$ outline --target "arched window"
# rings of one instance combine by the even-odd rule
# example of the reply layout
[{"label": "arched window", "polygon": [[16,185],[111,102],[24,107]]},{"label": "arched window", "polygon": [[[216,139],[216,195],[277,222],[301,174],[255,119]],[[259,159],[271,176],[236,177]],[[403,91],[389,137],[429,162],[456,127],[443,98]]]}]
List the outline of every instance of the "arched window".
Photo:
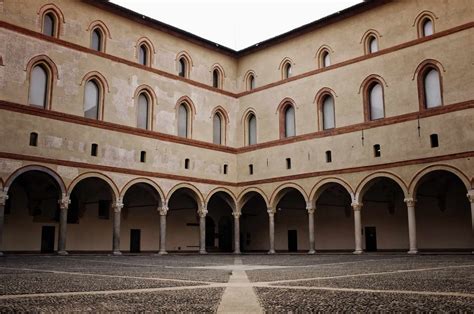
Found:
[{"label": "arched window", "polygon": [[291,77],[292,75],[292,67],[290,62],[286,62],[288,63],[285,63],[283,70],[283,79],[286,79]]},{"label": "arched window", "polygon": [[141,44],[139,47],[138,56],[138,60],[140,64],[145,66],[149,66],[149,50],[146,44]]},{"label": "arched window", "polygon": [[100,27],[96,27],[92,30],[91,37],[91,49],[98,51],[103,51],[104,42],[104,38],[102,30],[101,31]]},{"label": "arched window", "polygon": [[284,114],[284,119],[285,119],[284,123],[285,133],[284,132],[285,137],[291,137],[296,135],[295,126],[295,110],[293,106],[292,105],[288,105],[285,109]]},{"label": "arched window", "polygon": [[58,24],[56,15],[51,11],[50,11],[43,15],[43,34],[48,36],[57,37],[58,32],[57,31]]},{"label": "arched window", "polygon": [[320,67],[323,68],[327,67],[331,65],[330,55],[328,50],[326,49],[325,49],[321,52],[320,57]]},{"label": "arched window", "polygon": [[178,75],[181,77],[187,77],[187,62],[185,58],[183,57],[182,56],[179,60],[178,67]]},{"label": "arched window", "polygon": [[216,113],[213,118],[213,143],[221,145],[222,143],[222,129],[223,131],[222,119],[219,113]]},{"label": "arched window", "polygon": [[50,72],[44,64],[37,64],[32,68],[30,76],[29,93],[29,104],[33,106],[37,106],[45,109],[49,107],[50,99],[50,87],[51,81],[50,76]]},{"label": "arched window", "polygon": [[422,20],[421,25],[422,35],[423,37],[433,35],[434,31],[434,27],[433,22],[430,18],[426,17],[423,19]]},{"label": "arched window", "polygon": [[375,35],[371,35],[367,37],[367,49],[368,53],[374,53],[378,51],[378,41],[376,36]]},{"label": "arched window", "polygon": [[137,127],[143,129],[149,129],[149,98],[145,92],[141,92],[138,97],[137,118]]},{"label": "arched window", "polygon": [[423,95],[424,107],[428,109],[431,108],[437,107],[442,105],[442,101],[441,84],[440,75],[437,69],[433,67],[428,67],[422,72],[423,78]]},{"label": "arched window", "polygon": [[254,75],[250,74],[252,75],[249,75],[248,80],[248,90],[252,90],[255,89],[255,79]]},{"label": "arched window", "polygon": [[96,80],[93,79],[88,81],[85,85],[84,108],[84,117],[99,120],[99,111],[101,95],[101,90],[99,85]]},{"label": "arched window", "polygon": [[218,69],[214,69],[212,73],[213,87],[216,88],[220,88],[220,74]]},{"label": "arched window", "polygon": [[252,145],[257,143],[257,121],[256,116],[252,113],[251,112],[248,116],[247,121],[247,141],[248,145]]},{"label": "arched window", "polygon": [[368,90],[369,112],[369,114],[370,120],[374,120],[384,118],[384,106],[383,93],[383,89],[380,83],[375,82],[371,84],[370,83]]},{"label": "arched window", "polygon": [[323,130],[331,129],[335,127],[335,117],[334,100],[332,96],[331,95],[327,95],[323,97],[322,106],[322,120]]},{"label": "arched window", "polygon": [[189,111],[185,103],[181,103],[179,106],[178,111],[178,136],[187,138],[188,136],[188,131]]}]

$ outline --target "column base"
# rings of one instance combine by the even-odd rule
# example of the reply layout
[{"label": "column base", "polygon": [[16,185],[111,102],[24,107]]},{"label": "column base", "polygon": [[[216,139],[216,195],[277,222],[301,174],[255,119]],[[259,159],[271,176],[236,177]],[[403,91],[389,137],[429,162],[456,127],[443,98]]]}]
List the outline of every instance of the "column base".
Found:
[{"label": "column base", "polygon": [[113,251],[112,254],[116,256],[118,256],[122,255],[122,252],[120,251]]},{"label": "column base", "polygon": [[361,254],[364,252],[361,250],[356,250],[352,253],[355,254]]},{"label": "column base", "polygon": [[313,255],[317,252],[314,250],[309,250],[308,254],[311,255]]},{"label": "column base", "polygon": [[234,251],[233,254],[236,255],[240,255],[241,253],[240,249],[239,251]]},{"label": "column base", "polygon": [[166,255],[169,253],[166,251],[160,251],[159,250],[158,255]]},{"label": "column base", "polygon": [[202,252],[200,249],[199,254],[206,255],[204,254],[208,254],[207,251],[203,250]]},{"label": "column base", "polygon": [[60,250],[62,251],[58,251],[57,254],[57,255],[64,256],[68,255],[68,252],[64,250]]},{"label": "column base", "polygon": [[409,254],[416,254],[419,252],[415,249],[411,249],[406,253]]},{"label": "column base", "polygon": [[275,250],[269,250],[267,254],[270,254],[271,255],[276,253]]}]

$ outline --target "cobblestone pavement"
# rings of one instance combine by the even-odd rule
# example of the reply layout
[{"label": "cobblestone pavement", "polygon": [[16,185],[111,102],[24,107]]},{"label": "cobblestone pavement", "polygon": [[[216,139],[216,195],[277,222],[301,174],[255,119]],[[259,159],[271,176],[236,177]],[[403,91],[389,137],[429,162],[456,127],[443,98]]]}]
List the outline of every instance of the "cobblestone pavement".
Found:
[{"label": "cobblestone pavement", "polygon": [[165,256],[146,255],[124,256],[72,255],[66,256],[12,255],[0,257],[0,312],[17,311],[68,311],[99,311],[208,312],[255,312],[378,311],[441,311],[474,312],[474,255],[436,255],[372,254],[352,255],[348,254],[284,255],[243,255],[239,256],[215,254],[201,255],[170,254]]}]

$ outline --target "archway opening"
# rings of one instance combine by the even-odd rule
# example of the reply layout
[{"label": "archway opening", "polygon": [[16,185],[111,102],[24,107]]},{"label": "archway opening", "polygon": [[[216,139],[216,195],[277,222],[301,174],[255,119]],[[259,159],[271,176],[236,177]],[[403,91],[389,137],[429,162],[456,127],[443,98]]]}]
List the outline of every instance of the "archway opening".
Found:
[{"label": "archway opening", "polygon": [[124,206],[121,213],[121,251],[129,251],[133,253],[138,253],[144,251],[157,251],[159,248],[159,229],[160,221],[158,209],[161,203],[159,194],[152,186],[146,183],[136,183],[129,188],[126,192],[123,199]]},{"label": "archway opening", "polygon": [[240,220],[240,238],[241,252],[262,251],[268,251],[269,247],[269,238],[267,205],[265,200],[259,193],[251,191],[245,194],[242,199],[241,215]]},{"label": "archway opening", "polygon": [[319,189],[316,199],[315,219],[315,247],[316,251],[332,250],[337,251],[352,251],[354,247],[354,226],[353,213],[351,205],[351,197],[347,190],[339,183],[332,182],[324,185]]},{"label": "archway opening", "polygon": [[415,192],[415,197],[417,201],[415,207],[417,226],[417,235],[418,247],[422,250],[472,250],[473,246],[472,239],[470,204],[466,196],[467,192],[465,185],[456,175],[450,172],[442,170],[435,170],[423,176],[418,183]]},{"label": "archway opening", "polygon": [[233,248],[233,237],[234,231],[232,211],[235,206],[233,199],[225,192],[221,191],[213,194],[209,200],[207,207],[208,211],[207,217],[213,220],[213,230],[206,220],[206,249],[210,252],[232,252]]},{"label": "archway opening", "polygon": [[57,250],[57,240],[59,228],[59,206],[58,201],[61,195],[61,189],[57,181],[51,176],[44,172],[36,170],[31,170],[21,174],[13,180],[8,192],[9,198],[6,203],[5,208],[5,215],[3,249],[6,251],[30,251],[46,253],[51,253]]},{"label": "archway opening", "polygon": [[169,211],[167,217],[167,224],[166,247],[168,251],[194,251],[199,250],[199,234],[200,230],[199,226],[198,205],[198,197],[194,191],[188,188],[183,187],[176,190],[171,196],[168,202]]},{"label": "archway opening", "polygon": [[114,210],[112,206],[115,199],[114,193],[109,184],[103,179],[96,177],[91,177],[80,180],[74,187],[71,193],[70,198],[71,202],[68,209],[67,251],[105,251],[109,252],[112,248],[112,231]]},{"label": "archway opening", "polygon": [[305,251],[309,250],[308,221],[308,216],[306,208],[306,202],[304,197],[301,192],[293,188],[285,188],[279,192],[281,198],[276,205],[275,222],[275,249],[278,251],[288,251],[290,252]]}]

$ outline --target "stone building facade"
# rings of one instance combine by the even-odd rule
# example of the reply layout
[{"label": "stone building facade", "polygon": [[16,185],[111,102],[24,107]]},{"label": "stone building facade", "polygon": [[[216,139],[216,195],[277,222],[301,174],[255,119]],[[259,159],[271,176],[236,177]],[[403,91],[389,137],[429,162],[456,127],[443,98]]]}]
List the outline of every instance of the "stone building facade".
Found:
[{"label": "stone building facade", "polygon": [[404,1],[370,0],[238,52],[102,0],[0,0],[0,252],[113,252],[222,251],[226,252],[275,251],[364,251],[473,250],[474,214],[474,14],[471,0]]}]

